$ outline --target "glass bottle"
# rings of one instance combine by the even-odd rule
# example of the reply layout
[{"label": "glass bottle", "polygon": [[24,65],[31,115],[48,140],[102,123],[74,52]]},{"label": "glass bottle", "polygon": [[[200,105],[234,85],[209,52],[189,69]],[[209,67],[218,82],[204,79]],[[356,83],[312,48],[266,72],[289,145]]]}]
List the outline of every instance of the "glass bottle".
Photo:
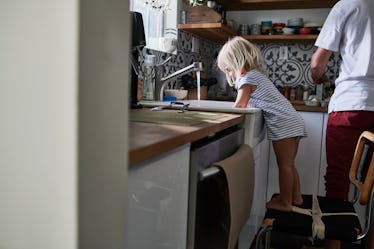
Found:
[{"label": "glass bottle", "polygon": [[309,94],[309,88],[308,83],[304,82],[303,89],[303,100],[306,101],[308,100]]},{"label": "glass bottle", "polygon": [[296,100],[296,90],[293,86],[290,91],[290,99],[288,100],[292,101]]},{"label": "glass bottle", "polygon": [[144,62],[143,80],[142,91],[142,100],[153,101],[155,100],[155,55],[149,55],[148,53],[145,57]]}]

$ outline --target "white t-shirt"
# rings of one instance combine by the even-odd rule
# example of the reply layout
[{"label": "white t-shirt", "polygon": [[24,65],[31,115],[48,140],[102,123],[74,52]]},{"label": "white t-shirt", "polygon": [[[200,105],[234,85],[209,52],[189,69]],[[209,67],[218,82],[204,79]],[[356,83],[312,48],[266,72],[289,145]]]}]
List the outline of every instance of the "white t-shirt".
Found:
[{"label": "white t-shirt", "polygon": [[340,52],[342,59],[338,78],[335,83],[336,87],[329,104],[329,113],[333,111],[367,110],[374,111],[374,14],[374,0],[340,0],[332,9],[326,20],[315,44],[317,46],[335,52]]}]

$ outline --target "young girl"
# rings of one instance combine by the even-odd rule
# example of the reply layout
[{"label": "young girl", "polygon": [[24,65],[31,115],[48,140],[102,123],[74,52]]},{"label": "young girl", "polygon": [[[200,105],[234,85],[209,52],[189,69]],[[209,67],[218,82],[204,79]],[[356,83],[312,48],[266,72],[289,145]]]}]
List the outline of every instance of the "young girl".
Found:
[{"label": "young girl", "polygon": [[279,181],[280,195],[266,203],[266,207],[283,211],[292,211],[292,205],[301,205],[303,201],[301,195],[299,177],[298,173],[295,167],[295,159],[298,148],[299,138],[307,136],[304,121],[290,103],[278,90],[265,74],[265,70],[262,68],[263,58],[258,48],[248,41],[240,37],[235,37],[227,42],[220,51],[217,59],[218,67],[225,72],[228,83],[237,89],[237,96],[234,107],[246,107],[249,105],[262,109],[263,114],[267,131],[267,137],[272,143],[277,160],[279,171]]}]

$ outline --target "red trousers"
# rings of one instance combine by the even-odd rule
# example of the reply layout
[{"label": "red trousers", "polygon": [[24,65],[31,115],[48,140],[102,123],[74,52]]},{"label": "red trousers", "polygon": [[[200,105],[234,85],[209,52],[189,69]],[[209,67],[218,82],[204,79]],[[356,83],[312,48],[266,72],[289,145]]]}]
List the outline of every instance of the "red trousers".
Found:
[{"label": "red trousers", "polygon": [[326,147],[327,167],[325,179],[326,195],[328,197],[333,197],[348,200],[349,184],[349,172],[358,139],[360,135],[363,131],[369,131],[374,132],[374,112],[368,111],[348,111],[346,112],[334,112],[329,114],[326,132]]}]

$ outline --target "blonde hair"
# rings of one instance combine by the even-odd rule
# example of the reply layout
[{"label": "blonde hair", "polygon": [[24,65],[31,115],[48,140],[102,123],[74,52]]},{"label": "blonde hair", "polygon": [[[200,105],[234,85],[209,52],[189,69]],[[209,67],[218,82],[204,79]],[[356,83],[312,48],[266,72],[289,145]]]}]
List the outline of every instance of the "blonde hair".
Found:
[{"label": "blonde hair", "polygon": [[[264,60],[262,55],[259,49],[253,44],[247,40],[239,36],[236,36],[228,41],[224,44],[219,53],[217,59],[217,64],[220,69],[225,72],[228,83],[232,86],[234,81],[240,76],[243,71],[247,72],[251,70],[256,69],[265,74],[265,70],[262,65]],[[234,71],[235,78],[231,78],[226,70]]]}]

